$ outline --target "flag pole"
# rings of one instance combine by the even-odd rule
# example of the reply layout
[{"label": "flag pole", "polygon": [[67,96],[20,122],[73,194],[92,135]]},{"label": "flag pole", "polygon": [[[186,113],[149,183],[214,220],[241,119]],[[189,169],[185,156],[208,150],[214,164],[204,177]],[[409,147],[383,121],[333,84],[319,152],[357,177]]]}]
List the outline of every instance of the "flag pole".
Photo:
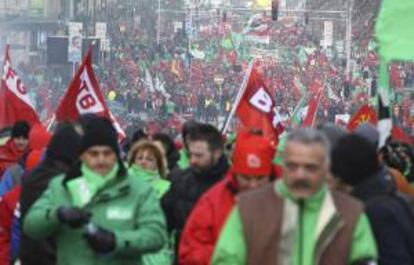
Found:
[{"label": "flag pole", "polygon": [[247,87],[248,81],[250,77],[252,71],[253,69],[254,61],[253,59],[250,63],[247,71],[241,86],[237,95],[231,111],[224,126],[222,130],[222,134],[225,134],[229,128],[231,120],[235,114],[236,110],[245,91]]},{"label": "flag pole", "polygon": [[51,132],[51,130],[53,126],[56,121],[56,114],[53,114],[53,115],[49,123],[48,124],[46,130],[47,128],[47,131]]}]

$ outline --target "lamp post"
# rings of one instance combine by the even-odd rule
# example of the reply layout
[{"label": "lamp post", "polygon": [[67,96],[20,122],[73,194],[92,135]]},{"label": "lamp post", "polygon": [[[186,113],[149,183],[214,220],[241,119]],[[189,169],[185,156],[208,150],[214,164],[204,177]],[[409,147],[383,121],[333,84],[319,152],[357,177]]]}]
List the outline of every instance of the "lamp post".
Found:
[{"label": "lamp post", "polygon": [[224,110],[223,109],[222,106],[223,106],[222,102],[223,98],[221,97],[223,97],[223,93],[222,86],[224,83],[224,78],[220,75],[218,75],[214,77],[214,81],[217,86],[218,86],[219,90],[219,94],[220,98],[219,103],[220,107],[220,111]]}]

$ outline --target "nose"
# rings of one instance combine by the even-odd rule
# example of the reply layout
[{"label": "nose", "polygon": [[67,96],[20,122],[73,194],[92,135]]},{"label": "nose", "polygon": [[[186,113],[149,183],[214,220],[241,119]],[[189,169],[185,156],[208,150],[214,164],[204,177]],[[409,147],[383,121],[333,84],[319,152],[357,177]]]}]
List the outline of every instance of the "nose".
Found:
[{"label": "nose", "polygon": [[249,188],[253,189],[258,187],[259,183],[259,181],[255,179],[253,179],[249,181]]}]

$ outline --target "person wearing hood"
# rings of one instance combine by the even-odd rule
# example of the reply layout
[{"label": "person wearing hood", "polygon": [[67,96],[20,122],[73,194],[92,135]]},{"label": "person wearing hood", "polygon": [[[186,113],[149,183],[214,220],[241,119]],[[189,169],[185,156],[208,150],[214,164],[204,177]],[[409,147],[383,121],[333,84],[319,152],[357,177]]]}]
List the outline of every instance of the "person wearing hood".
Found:
[{"label": "person wearing hood", "polygon": [[179,247],[179,264],[192,265],[207,265],[211,264],[211,257],[218,237],[222,227],[236,200],[237,196],[245,191],[257,188],[269,182],[272,178],[272,160],[275,150],[272,146],[269,140],[262,136],[243,131],[238,134],[235,145],[232,158],[232,165],[225,179],[219,182],[203,195],[197,203],[186,223]]},{"label": "person wearing hood", "polygon": [[[166,169],[165,160],[160,150],[154,143],[144,140],[133,145],[130,150],[128,156],[129,173],[143,180],[152,186],[156,192],[158,198],[161,199],[169,189],[171,184],[166,178]],[[164,248],[158,252],[144,255],[142,258],[145,265],[170,265],[172,262],[172,252],[167,244],[166,244]]]},{"label": "person wearing hood", "polygon": [[23,155],[28,149],[29,142],[28,137],[29,139],[30,125],[25,121],[18,121],[13,126],[11,134],[11,138],[2,146],[0,146],[0,179],[2,178],[4,173],[8,167],[16,163]]},{"label": "person wearing hood", "polygon": [[[44,157],[39,166],[38,166],[23,179],[22,184],[22,192],[20,198],[20,204],[21,216],[24,218],[30,208],[46,189],[50,181],[57,176],[67,173],[69,169],[73,166],[77,158],[78,151],[80,147],[80,141],[81,137],[72,125],[68,123],[59,124],[47,147]],[[52,265],[56,264],[55,243],[53,239],[49,238],[42,240],[33,240],[24,233],[21,235],[20,258],[20,263],[26,265],[36,264]]]},{"label": "person wearing hood", "polygon": [[346,183],[352,187],[351,194],[364,203],[367,215],[372,227],[373,232],[377,243],[379,254],[379,264],[386,265],[396,264],[401,265],[409,265],[414,264],[414,223],[413,212],[409,203],[405,196],[398,192],[395,184],[390,176],[387,168],[381,164],[376,147],[373,142],[358,134],[351,134],[341,139],[333,150],[332,155],[332,172]]},{"label": "person wearing hood", "polygon": [[199,124],[197,130],[192,133],[187,140],[190,159],[190,168],[183,170],[178,169],[170,173],[171,186],[168,192],[162,199],[162,204],[167,220],[168,230],[172,233],[176,233],[175,243],[180,242],[180,237],[185,224],[194,206],[202,195],[214,185],[223,179],[229,167],[227,159],[224,154],[224,145],[222,136],[218,130],[213,126],[206,124]]},{"label": "person wearing hood", "polygon": [[151,142],[147,141],[140,141],[132,146],[129,152],[128,157],[129,172],[134,175],[142,179],[148,183],[156,190],[158,198],[162,198],[169,189],[170,187],[170,182],[166,178],[166,169],[165,160],[161,152],[157,146]]},{"label": "person wearing hood", "polygon": [[0,264],[9,264],[17,259],[19,246],[20,246],[20,211],[19,200],[21,192],[21,185],[22,179],[40,162],[45,147],[50,139],[50,135],[39,122],[31,128],[29,135],[29,148],[30,152],[25,154],[17,163],[8,168],[4,174],[4,178],[0,182],[0,194],[1,198],[0,205],[0,216],[2,217],[0,221],[0,248],[4,251],[1,255]]},{"label": "person wearing hood", "polygon": [[329,189],[327,182],[329,167],[329,142],[322,133],[311,129],[298,129],[289,133],[286,139],[286,145],[283,157],[283,175],[281,179],[240,195],[228,217],[217,242],[212,261],[212,265],[247,264],[274,265],[278,264],[301,265],[319,265],[324,264],[347,265],[365,265],[376,264],[376,246],[367,217],[364,213],[362,204],[352,197]]},{"label": "person wearing hood", "polygon": [[56,243],[57,265],[69,264],[96,265],[116,265],[120,264],[131,265],[142,264],[142,255],[160,250],[166,242],[166,230],[165,221],[155,191],[144,181],[128,173],[121,159],[116,132],[110,120],[103,118],[94,118],[85,125],[78,155],[79,160],[67,173],[56,177],[51,180],[47,189],[31,207],[23,218],[23,231],[29,237],[36,240],[52,237]]},{"label": "person wearing hood", "polygon": [[28,163],[37,164],[42,157],[45,148],[50,140],[51,136],[43,126],[42,124],[38,123],[33,125],[30,131],[28,138],[29,139],[28,146],[28,151],[19,159],[17,163],[13,165],[6,169],[0,182],[0,196],[10,191],[16,186],[21,184],[23,175],[27,174],[27,171],[31,171],[33,169],[27,167]]}]

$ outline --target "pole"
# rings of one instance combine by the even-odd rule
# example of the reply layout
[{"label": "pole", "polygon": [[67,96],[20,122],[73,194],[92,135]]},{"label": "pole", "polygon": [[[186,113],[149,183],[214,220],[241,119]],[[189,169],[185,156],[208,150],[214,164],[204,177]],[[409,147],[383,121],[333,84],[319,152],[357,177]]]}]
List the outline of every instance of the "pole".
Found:
[{"label": "pole", "polygon": [[222,130],[222,134],[225,134],[229,128],[231,120],[235,114],[237,108],[245,91],[247,87],[248,81],[250,77],[252,71],[253,69],[254,61],[253,59],[250,63],[247,71],[241,86],[237,95],[231,111],[224,126]]},{"label": "pole", "polygon": [[158,14],[157,31],[157,45],[161,44],[160,43],[160,34],[161,18],[161,0],[158,0]]},{"label": "pole", "polygon": [[346,76],[347,82],[350,78],[351,74],[351,66],[352,40],[352,13],[354,0],[350,0],[349,2],[348,0],[348,12],[346,30],[346,61],[347,59],[346,66]]}]

